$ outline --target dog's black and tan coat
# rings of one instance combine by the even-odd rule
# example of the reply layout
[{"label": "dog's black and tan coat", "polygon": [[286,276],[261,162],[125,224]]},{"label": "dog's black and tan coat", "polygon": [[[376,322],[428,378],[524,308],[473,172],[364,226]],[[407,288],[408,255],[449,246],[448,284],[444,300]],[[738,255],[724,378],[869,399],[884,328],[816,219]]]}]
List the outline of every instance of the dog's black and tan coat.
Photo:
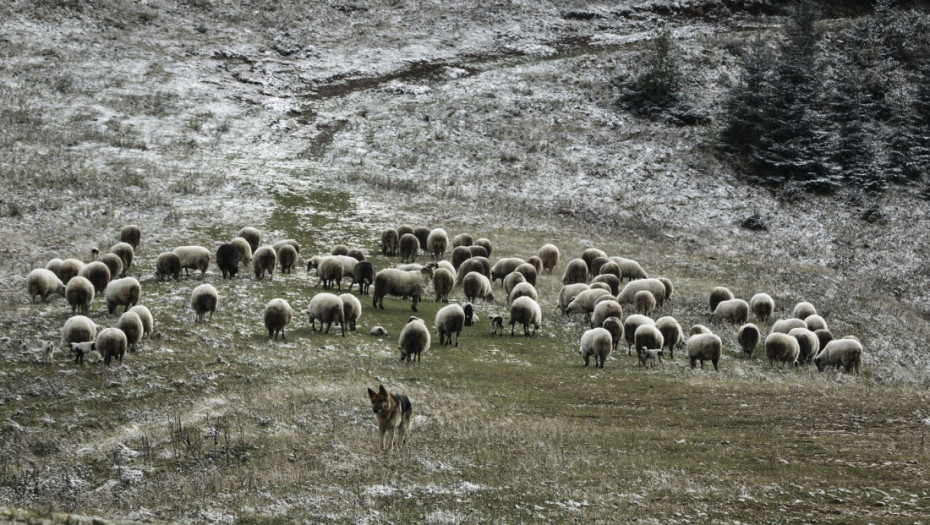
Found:
[{"label": "dog's black and tan coat", "polygon": [[[379,430],[379,440],[382,450],[392,451],[396,441],[399,447],[405,443],[412,413],[412,405],[407,396],[389,393],[382,384],[377,393],[368,387],[368,392],[378,424]],[[385,444],[385,435],[390,431],[390,440]]]}]

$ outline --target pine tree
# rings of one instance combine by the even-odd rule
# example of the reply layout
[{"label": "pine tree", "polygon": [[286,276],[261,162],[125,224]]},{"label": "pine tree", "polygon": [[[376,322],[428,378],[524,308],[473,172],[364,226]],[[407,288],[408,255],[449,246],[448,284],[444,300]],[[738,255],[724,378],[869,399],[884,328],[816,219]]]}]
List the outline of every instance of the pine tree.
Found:
[{"label": "pine tree", "polygon": [[657,38],[652,41],[652,46],[644,60],[642,69],[634,79],[621,86],[622,91],[619,102],[625,108],[639,115],[654,117],[678,104],[682,80],[679,61],[680,51],[674,43],[670,31],[666,30]]},{"label": "pine tree", "polygon": [[721,147],[727,151],[741,155],[748,155],[759,145],[770,98],[771,85],[770,81],[775,62],[775,58],[762,41],[755,38],[743,60],[743,71],[739,83],[731,89],[726,102],[726,124],[719,137]]},{"label": "pine tree", "polygon": [[870,191],[881,190],[887,186],[886,171],[882,166],[882,149],[878,144],[879,135],[877,131],[874,117],[875,111],[875,102],[868,87],[860,82],[862,70],[859,64],[854,60],[846,60],[837,66],[837,72],[829,98],[828,105],[831,115],[831,120],[835,123],[833,149],[831,160],[838,170],[838,175],[857,188]]}]

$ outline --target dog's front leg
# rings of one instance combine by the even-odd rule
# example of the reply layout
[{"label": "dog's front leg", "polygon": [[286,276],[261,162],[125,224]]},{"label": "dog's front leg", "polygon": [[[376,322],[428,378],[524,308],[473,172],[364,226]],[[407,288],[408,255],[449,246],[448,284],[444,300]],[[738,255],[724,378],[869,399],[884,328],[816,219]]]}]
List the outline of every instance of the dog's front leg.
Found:
[{"label": "dog's front leg", "polygon": [[395,434],[396,434],[395,429],[391,428],[386,431],[390,433],[389,445],[387,450],[390,454],[393,451]]}]

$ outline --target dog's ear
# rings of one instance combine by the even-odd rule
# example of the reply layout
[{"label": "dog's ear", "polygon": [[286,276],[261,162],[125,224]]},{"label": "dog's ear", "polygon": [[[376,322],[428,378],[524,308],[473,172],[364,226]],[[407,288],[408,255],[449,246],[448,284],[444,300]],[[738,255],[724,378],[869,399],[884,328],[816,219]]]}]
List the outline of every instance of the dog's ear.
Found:
[{"label": "dog's ear", "polygon": [[384,395],[388,394],[387,393],[387,392],[383,385],[379,385],[379,394]]},{"label": "dog's ear", "polygon": [[369,388],[367,389],[370,399],[373,399],[376,394],[372,389]]}]

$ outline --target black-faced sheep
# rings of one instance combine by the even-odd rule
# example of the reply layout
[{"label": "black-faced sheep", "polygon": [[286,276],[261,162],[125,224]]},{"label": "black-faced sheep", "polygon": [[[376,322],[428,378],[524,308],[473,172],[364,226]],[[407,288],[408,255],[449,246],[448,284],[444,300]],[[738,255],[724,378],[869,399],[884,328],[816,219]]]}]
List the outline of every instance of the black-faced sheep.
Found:
[{"label": "black-faced sheep", "polygon": [[557,309],[564,314],[567,307],[575,297],[585,290],[589,290],[590,288],[586,283],[575,283],[574,284],[564,285],[560,291],[557,303]]},{"label": "black-faced sheep", "polygon": [[245,239],[248,243],[253,254],[257,250],[261,242],[261,236],[260,232],[256,228],[250,227],[244,227],[238,232],[237,236]]},{"label": "black-faced sheep", "polygon": [[527,282],[516,284],[508,296],[508,304],[512,304],[515,299],[519,297],[529,297],[538,302],[538,294],[536,288],[531,284]]},{"label": "black-faced sheep", "polygon": [[359,286],[359,293],[363,295],[368,295],[371,284],[373,284],[376,272],[372,262],[368,261],[360,261],[355,267],[353,273],[353,283],[350,283],[349,290],[351,290],[353,284],[357,283]]},{"label": "black-faced sheep", "polygon": [[650,292],[654,297],[658,306],[663,306],[665,299],[665,285],[657,279],[637,279],[626,284],[617,297],[618,302],[622,304],[633,303],[636,293],[644,290]]},{"label": "black-faced sheep", "polygon": [[628,316],[623,325],[624,338],[628,346],[628,356],[631,355],[631,350],[634,343],[636,330],[643,325],[655,325],[655,321],[647,316],[637,314]]},{"label": "black-faced sheep", "polygon": [[60,280],[59,271],[61,266],[63,262],[63,260],[59,258],[53,258],[46,264],[45,269],[52,271]]},{"label": "black-faced sheep", "polygon": [[477,272],[471,272],[463,278],[463,292],[469,302],[475,302],[479,297],[489,302],[493,302],[494,298],[491,289],[491,283],[489,279],[483,275]]},{"label": "black-faced sheep", "polygon": [[154,328],[154,318],[150,311],[146,306],[140,305],[136,305],[129,309],[129,312],[135,312],[139,317],[143,326],[143,336],[150,336]]},{"label": "black-faced sheep", "polygon": [[94,261],[85,265],[80,272],[79,276],[84,277],[89,280],[92,284],[96,293],[98,294],[103,292],[109,282],[111,277],[109,268],[103,263],[99,261]]},{"label": "black-faced sheep", "polygon": [[655,367],[664,362],[663,358],[664,354],[663,349],[640,347],[638,350],[637,355],[640,366],[648,368],[649,367]]},{"label": "black-faced sheep", "polygon": [[357,323],[362,314],[362,306],[360,300],[353,295],[348,293],[345,293],[338,296],[343,303],[344,321],[352,332],[357,330]]},{"label": "black-faced sheep", "polygon": [[714,312],[718,304],[723,301],[734,299],[735,297],[729,289],[725,287],[716,287],[711,290],[709,297],[710,312]]},{"label": "black-faced sheep", "polygon": [[271,280],[275,268],[277,264],[277,255],[274,249],[269,246],[262,246],[253,252],[253,257],[252,261],[254,274],[256,279],[263,279],[265,273],[267,272]]},{"label": "black-faced sheep", "polygon": [[430,231],[427,238],[426,247],[432,259],[441,259],[444,255],[449,243],[448,236],[444,230],[440,228],[437,228]]},{"label": "black-faced sheep", "polygon": [[429,349],[431,340],[429,331],[422,319],[411,317],[400,333],[398,344],[401,351],[401,361],[420,361],[422,352]]},{"label": "black-faced sheep", "polygon": [[758,327],[752,323],[747,323],[740,327],[737,334],[737,340],[743,352],[747,357],[751,358],[755,349],[761,341],[761,333]]},{"label": "black-faced sheep", "polygon": [[192,290],[190,304],[196,315],[196,322],[204,322],[205,314],[209,312],[211,321],[217,306],[218,300],[218,292],[211,284],[201,284]]},{"label": "black-faced sheep", "polygon": [[122,260],[116,254],[108,253],[101,256],[99,260],[107,266],[110,272],[110,276],[111,280],[114,279],[123,274],[123,265]]},{"label": "black-faced sheep", "polygon": [[81,276],[74,276],[68,283],[65,288],[65,296],[74,313],[79,309],[81,314],[87,315],[90,303],[95,296],[95,290],[93,285],[89,279]]},{"label": "black-faced sheep", "polygon": [[815,307],[811,303],[807,302],[798,302],[792,311],[792,315],[791,317],[799,319],[804,319],[810,316],[817,314]]},{"label": "black-faced sheep", "polygon": [[491,331],[491,335],[503,335],[503,325],[504,321],[502,316],[490,315],[489,318],[492,330]]},{"label": "black-faced sheep", "polygon": [[534,286],[536,285],[538,272],[535,266],[527,262],[519,265],[514,269],[514,272],[521,273],[524,277],[526,281]]},{"label": "black-faced sheep", "polygon": [[108,284],[104,294],[107,304],[109,313],[114,314],[118,305],[125,305],[124,312],[127,311],[138,302],[141,294],[141,285],[137,279],[130,277],[113,280]]},{"label": "black-faced sheep", "polygon": [[610,257],[609,259],[619,265],[622,274],[621,279],[631,280],[643,279],[647,279],[648,275],[638,262],[634,260],[620,257]]},{"label": "black-faced sheep", "polygon": [[584,360],[584,366],[588,367],[590,358],[593,356],[595,360],[595,367],[603,368],[606,360],[614,346],[614,342],[611,333],[607,330],[601,327],[597,327],[585,331],[581,338],[579,352]]},{"label": "black-faced sheep", "polygon": [[387,229],[381,232],[381,253],[385,256],[393,256],[397,254],[398,246],[398,235],[396,230],[391,229]]},{"label": "black-faced sheep", "polygon": [[475,308],[473,304],[469,302],[466,302],[461,305],[465,314],[465,327],[476,325],[479,321],[479,317],[475,313]]},{"label": "black-faced sheep", "polygon": [[823,317],[817,314],[806,317],[804,320],[808,330],[813,332],[817,330],[822,329],[827,330],[828,328],[827,324]]},{"label": "black-faced sheep", "polygon": [[417,304],[431,278],[431,273],[427,267],[417,271],[407,272],[400,270],[389,268],[378,272],[375,277],[375,289],[372,294],[373,300],[373,307],[384,309],[383,304],[383,298],[387,295],[412,298],[412,310],[417,312]]},{"label": "black-faced sheep", "polygon": [[773,333],[781,333],[785,334],[789,333],[791,329],[798,328],[806,328],[807,326],[805,322],[802,319],[794,318],[779,320],[773,323],[770,332]]},{"label": "black-faced sheep", "polygon": [[563,274],[562,281],[563,285],[566,285],[578,283],[587,283],[588,279],[588,267],[584,260],[580,259],[573,259],[567,264]]},{"label": "black-faced sheep", "polygon": [[452,243],[453,248],[458,247],[470,247],[474,244],[474,240],[471,234],[465,233],[461,233],[454,236]]},{"label": "black-faced sheep", "polygon": [[490,240],[486,238],[479,238],[475,240],[474,245],[484,247],[487,253],[484,257],[489,257],[492,253],[492,244]]},{"label": "black-faced sheep", "polygon": [[570,316],[578,314],[583,314],[587,315],[593,312],[597,301],[600,297],[609,296],[609,292],[601,289],[588,289],[581,292],[571,300],[565,309],[565,315]]},{"label": "black-faced sheep", "polygon": [[128,244],[135,250],[140,243],[141,237],[141,229],[136,225],[126,225],[121,228],[119,236],[120,241]]},{"label": "black-faced sheep", "polygon": [[609,317],[603,321],[601,327],[607,330],[611,333],[614,349],[618,348],[619,342],[624,338],[624,332],[622,320],[618,317]]},{"label": "black-faced sheep", "polygon": [[389,335],[385,328],[381,326],[373,326],[370,331],[370,335],[377,337],[381,337]]},{"label": "black-faced sheep", "polygon": [[[316,331],[315,321],[319,319],[321,323],[320,330],[327,334],[332,324],[335,323],[340,324],[342,336],[346,336],[345,309],[343,301],[336,295],[329,293],[319,293],[312,298],[308,309],[308,321],[311,322],[312,330]],[[327,324],[324,332],[323,328],[323,324]]]},{"label": "black-faced sheep", "polygon": [[418,240],[420,249],[425,253],[429,254],[428,241],[429,233],[432,232],[430,228],[420,226],[414,229],[414,235]]},{"label": "black-faced sheep", "polygon": [[56,293],[64,297],[66,293],[66,288],[62,281],[50,270],[41,268],[32,270],[27,276],[27,288],[31,303],[35,301],[35,297],[40,296],[43,302],[48,302],[48,295]]},{"label": "black-faced sheep", "polygon": [[136,352],[138,344],[141,340],[144,333],[144,326],[142,321],[138,314],[132,311],[126,311],[121,316],[117,322],[116,327],[123,331],[127,339],[128,349],[131,352]]},{"label": "black-faced sheep", "polygon": [[503,280],[507,275],[516,270],[516,268],[525,263],[524,259],[513,257],[499,259],[491,268],[490,280],[495,281],[500,280],[503,287]]},{"label": "black-faced sheep", "polygon": [[[537,302],[531,298],[523,296],[516,299],[511,305],[511,315],[509,323],[511,327],[511,336],[514,336],[514,327],[517,322],[523,325],[524,336],[535,335],[541,323],[541,310]],[[532,335],[529,331],[529,325],[533,325],[533,330]]]},{"label": "black-faced sheep", "polygon": [[691,368],[695,368],[697,361],[700,361],[702,370],[704,361],[710,360],[714,366],[715,372],[719,370],[718,365],[722,352],[722,341],[716,334],[699,334],[691,336],[687,343],[687,348],[690,366]]},{"label": "black-faced sheep", "polygon": [[656,298],[649,290],[640,290],[634,294],[633,300],[634,310],[640,314],[647,315],[656,307]]},{"label": "black-faced sheep", "polygon": [[436,302],[440,302],[449,303],[449,296],[454,286],[455,280],[454,274],[447,269],[443,268],[437,268],[433,273],[432,281],[434,290],[436,295]]},{"label": "black-faced sheep", "polygon": [[670,358],[674,359],[674,352],[676,348],[680,348],[683,344],[683,331],[680,325],[674,317],[669,316],[665,316],[656,320],[656,328],[662,333],[664,344],[663,349],[668,347],[670,354]]},{"label": "black-faced sheep", "polygon": [[[623,316],[622,306],[612,298],[605,300],[596,303],[591,318],[591,328],[600,327],[607,318],[612,317],[622,318]],[[609,295],[605,297],[610,297]]]},{"label": "black-faced sheep", "polygon": [[742,324],[748,322],[749,314],[749,306],[747,302],[741,299],[732,299],[719,302],[711,315],[711,320],[715,322],[726,321],[735,324]]},{"label": "black-faced sheep", "polygon": [[300,246],[298,241],[294,239],[286,239],[275,242],[272,247],[277,253],[281,248],[282,246],[289,245],[293,247],[298,254],[300,253]]},{"label": "black-faced sheep", "polygon": [[122,272],[121,276],[126,274],[131,265],[134,258],[134,250],[132,246],[125,242],[120,242],[115,244],[110,248],[110,252],[118,256],[122,263]]},{"label": "black-faced sheep", "polygon": [[621,281],[619,277],[611,274],[602,274],[594,277],[591,281],[591,285],[595,284],[600,283],[606,284],[610,290],[611,294],[615,296],[619,294]]},{"label": "black-faced sheep", "polygon": [[771,364],[778,361],[795,365],[799,364],[798,360],[800,352],[800,346],[796,338],[788,334],[773,332],[768,335],[765,339],[765,346],[766,356]]},{"label": "black-faced sheep", "polygon": [[[81,315],[77,315],[69,318],[64,324],[61,331],[61,340],[63,346],[70,349],[75,356],[75,363],[78,364],[82,363],[85,352],[83,348],[79,351],[75,351],[72,347],[73,344],[92,343],[95,339],[97,332],[96,324],[88,317]],[[88,352],[92,349],[87,346],[86,351]]]},{"label": "black-faced sheep", "polygon": [[638,357],[641,365],[644,365],[644,358],[647,351],[653,349],[661,351],[664,346],[664,338],[662,334],[655,325],[646,323],[640,325],[635,329],[633,338]]},{"label": "black-faced sheep", "polygon": [[415,261],[420,249],[420,244],[418,238],[411,233],[400,236],[399,245],[399,249],[402,263],[415,262]]},{"label": "black-faced sheep", "polygon": [[488,257],[488,252],[483,246],[475,245],[467,247],[472,257]]},{"label": "black-faced sheep", "polygon": [[66,284],[73,277],[78,275],[85,264],[81,261],[73,258],[68,258],[63,261],[58,270],[57,274],[63,284]]},{"label": "black-faced sheep", "polygon": [[189,245],[176,248],[172,251],[179,256],[181,263],[181,268],[185,270],[185,275],[189,275],[189,269],[200,270],[202,278],[209,266],[210,258],[210,251],[201,246]]},{"label": "black-faced sheep", "polygon": [[551,275],[553,270],[558,264],[560,257],[560,250],[553,244],[544,244],[539,250],[537,255],[541,259],[543,268],[547,273]]},{"label": "black-faced sheep", "polygon": [[296,264],[298,256],[297,250],[292,245],[286,244],[277,249],[277,254],[278,262],[281,268],[281,274],[290,273]]},{"label": "black-faced sheep", "polygon": [[455,334],[455,346],[458,347],[460,334],[465,324],[466,315],[462,307],[456,304],[451,304],[442,308],[437,312],[434,323],[440,338],[440,347],[444,344],[452,346],[452,335]]},{"label": "black-faced sheep", "polygon": [[451,261],[454,268],[458,269],[461,265],[464,262],[472,257],[472,254],[468,247],[458,246],[453,249],[451,256]]},{"label": "black-faced sheep", "polygon": [[749,301],[750,308],[757,319],[763,322],[767,321],[774,311],[775,305],[774,301],[771,296],[765,293],[757,293]]},{"label": "black-faced sheep", "polygon": [[240,256],[240,252],[238,248],[231,243],[226,243],[219,246],[216,253],[216,263],[221,272],[224,279],[229,278],[234,278],[238,271]]},{"label": "black-faced sheep", "polygon": [[279,298],[275,298],[268,302],[264,309],[263,315],[264,323],[269,335],[269,340],[276,340],[279,334],[282,340],[286,341],[285,328],[291,323],[293,311],[290,305],[286,300]]},{"label": "black-faced sheep", "polygon": [[799,363],[807,363],[813,360],[820,350],[819,341],[815,333],[805,328],[795,328],[790,330],[788,335],[797,338],[799,345],[799,354],[798,359]]},{"label": "black-faced sheep", "polygon": [[330,255],[343,255],[348,256],[349,252],[349,249],[346,245],[338,244],[331,249]]},{"label": "black-faced sheep", "polygon": [[858,376],[863,352],[863,348],[861,344],[858,340],[844,338],[830,341],[818,354],[814,359],[814,363],[821,372],[828,366],[838,367],[842,366],[846,372],[854,371]]},{"label": "black-faced sheep", "polygon": [[172,275],[176,281],[180,278],[181,263],[180,258],[175,252],[161,252],[156,259],[156,276],[159,281],[171,279]]},{"label": "black-faced sheep", "polygon": [[99,352],[103,357],[105,365],[109,367],[113,359],[116,359],[120,365],[128,347],[128,341],[124,332],[118,328],[104,328],[96,337],[95,342],[91,349]]},{"label": "black-faced sheep", "polygon": [[239,254],[239,263],[247,267],[251,263],[252,255],[252,250],[251,246],[247,240],[241,237],[235,237],[229,243],[235,246]]}]

